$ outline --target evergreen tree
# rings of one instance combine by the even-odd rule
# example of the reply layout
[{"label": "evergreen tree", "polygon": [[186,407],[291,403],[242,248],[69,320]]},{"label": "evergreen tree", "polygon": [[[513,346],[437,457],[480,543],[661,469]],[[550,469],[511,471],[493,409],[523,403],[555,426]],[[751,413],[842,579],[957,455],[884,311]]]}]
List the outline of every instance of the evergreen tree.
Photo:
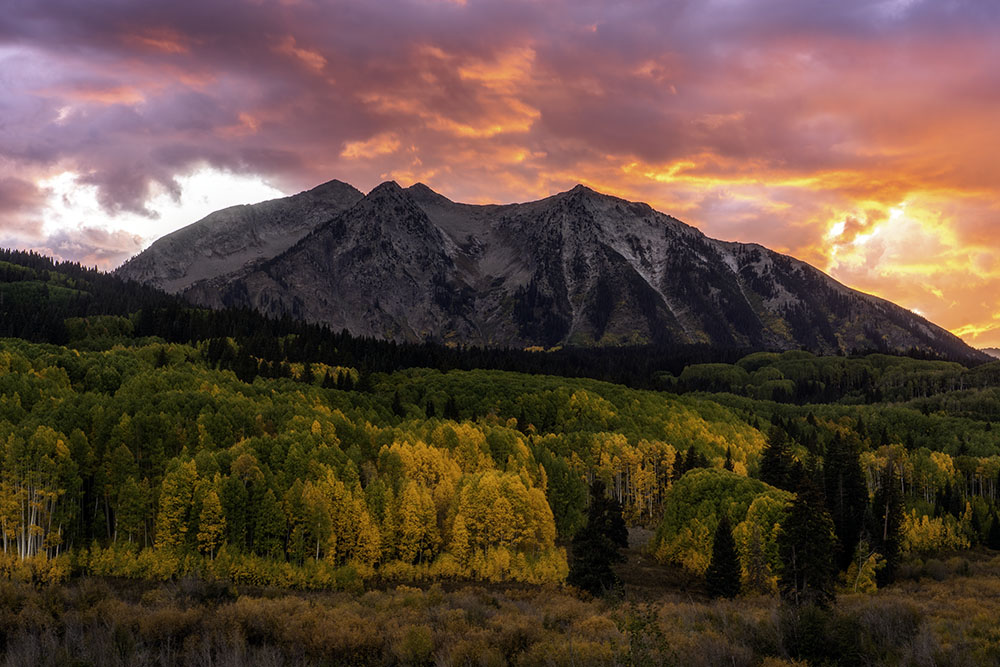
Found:
[{"label": "evergreen tree", "polygon": [[281,559],[284,554],[284,541],[286,530],[286,517],[272,489],[268,489],[259,498],[257,510],[254,517],[252,550],[258,555]]},{"label": "evergreen tree", "polygon": [[832,600],[835,580],[834,552],[836,544],[833,522],[823,503],[821,494],[808,477],[803,477],[794,502],[778,533],[777,542],[781,569],[779,577],[779,589],[783,598],[797,605],[808,604],[825,605]]},{"label": "evergreen tree", "polygon": [[603,510],[607,534],[615,545],[622,549],[627,549],[629,536],[627,526],[624,519],[624,509],[622,503],[614,498],[606,498]]},{"label": "evergreen tree", "polygon": [[990,550],[1000,550],[1000,519],[995,510],[991,514],[991,521],[985,544]]},{"label": "evergreen tree", "polygon": [[767,444],[762,454],[759,471],[760,479],[766,483],[785,490],[794,490],[792,483],[792,478],[794,474],[794,460],[790,452],[787,434],[780,426],[770,428]]},{"label": "evergreen tree", "polygon": [[434,403],[432,399],[428,399],[426,405],[425,410],[425,414],[427,419],[433,419],[436,415],[436,409]]},{"label": "evergreen tree", "polygon": [[725,459],[723,467],[726,470],[732,472],[734,469],[732,458],[731,447],[727,446]]},{"label": "evergreen tree", "polygon": [[460,416],[456,400],[455,400],[454,396],[449,396],[445,406],[443,417],[446,419],[456,421],[460,421]]},{"label": "evergreen tree", "polygon": [[871,524],[869,528],[874,549],[885,559],[885,567],[879,571],[877,584],[881,587],[894,581],[896,570],[900,563],[902,552],[903,501],[896,466],[890,461],[881,472],[879,486],[872,501]]},{"label": "evergreen tree", "polygon": [[403,417],[405,413],[398,391],[395,391],[393,397],[391,405],[391,409],[394,415],[398,417]]},{"label": "evergreen tree", "polygon": [[615,505],[608,502],[605,493],[605,485],[601,480],[595,480],[590,489],[590,504],[587,515],[587,522],[575,535],[572,544],[572,557],[567,582],[596,596],[602,595],[620,588],[621,584],[619,579],[612,569],[612,564],[624,560],[619,551],[619,544],[612,535],[613,527],[620,517],[614,517]]},{"label": "evergreen tree", "polygon": [[852,560],[863,530],[868,500],[867,489],[861,468],[857,443],[847,439],[838,434],[829,445],[824,463],[823,476],[826,504],[833,520],[839,545],[837,563],[840,570],[846,570]]},{"label": "evergreen tree", "polygon": [[741,566],[728,516],[724,511],[715,532],[711,561],[705,576],[708,592],[713,597],[735,598],[739,593],[741,581]]},{"label": "evergreen tree", "polygon": [[980,544],[983,540],[983,528],[979,513],[974,506],[972,509],[970,523],[971,541],[972,545]]}]

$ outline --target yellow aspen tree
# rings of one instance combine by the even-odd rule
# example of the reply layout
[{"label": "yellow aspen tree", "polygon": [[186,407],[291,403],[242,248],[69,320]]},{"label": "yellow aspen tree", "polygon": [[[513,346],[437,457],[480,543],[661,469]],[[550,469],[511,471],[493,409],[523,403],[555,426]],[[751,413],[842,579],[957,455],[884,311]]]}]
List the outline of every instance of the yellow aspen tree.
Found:
[{"label": "yellow aspen tree", "polygon": [[358,523],[358,533],[357,542],[353,554],[356,559],[368,565],[373,565],[381,559],[382,541],[378,527],[366,509],[361,512]]},{"label": "yellow aspen tree", "polygon": [[419,512],[420,494],[416,483],[410,482],[406,486],[400,496],[397,511],[397,538],[396,549],[399,559],[408,563],[415,562],[420,552],[424,529]]},{"label": "yellow aspen tree", "polygon": [[182,548],[186,541],[194,492],[198,476],[194,461],[181,462],[164,477],[161,487],[159,506],[156,519],[156,532],[155,545],[159,548]]},{"label": "yellow aspen tree", "polygon": [[448,550],[463,567],[467,564],[470,553],[469,537],[469,533],[466,527],[464,515],[460,511],[456,516],[452,528],[452,532],[450,544]]},{"label": "yellow aspen tree", "polygon": [[207,492],[202,501],[202,508],[199,518],[199,529],[196,537],[201,551],[209,555],[213,560],[217,548],[221,546],[226,525],[225,519],[219,497],[216,491],[212,489]]},{"label": "yellow aspen tree", "polygon": [[321,556],[323,545],[329,545],[333,536],[332,531],[331,508],[329,495],[324,493],[320,485],[308,480],[303,486],[302,497],[302,508],[304,523],[310,542],[314,545],[314,559],[319,560]]}]

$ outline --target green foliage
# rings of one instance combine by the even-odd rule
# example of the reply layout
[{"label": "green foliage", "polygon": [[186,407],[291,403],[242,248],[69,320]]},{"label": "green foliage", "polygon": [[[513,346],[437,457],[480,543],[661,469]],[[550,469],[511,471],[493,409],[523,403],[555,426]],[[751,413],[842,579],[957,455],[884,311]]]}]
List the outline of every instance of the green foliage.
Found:
[{"label": "green foliage", "polygon": [[769,563],[774,558],[773,538],[776,525],[781,523],[784,507],[790,502],[792,495],[753,479],[719,469],[697,469],[688,473],[672,486],[666,497],[663,518],[650,545],[650,550],[659,561],[678,564],[699,575],[705,572],[710,562],[713,537],[722,514],[726,515],[738,534],[749,536],[757,526]]}]

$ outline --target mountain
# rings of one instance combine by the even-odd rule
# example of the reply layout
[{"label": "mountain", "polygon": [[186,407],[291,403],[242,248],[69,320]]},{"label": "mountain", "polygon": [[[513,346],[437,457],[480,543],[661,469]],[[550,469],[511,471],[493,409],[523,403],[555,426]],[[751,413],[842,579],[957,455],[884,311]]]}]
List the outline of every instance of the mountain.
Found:
[{"label": "mountain", "polygon": [[335,180],[290,197],[267,201],[253,205],[238,205],[214,212],[197,222],[159,239],[143,252],[127,262],[116,271],[119,277],[145,283],[173,293],[182,292],[198,281],[223,275],[281,254],[323,223],[357,203],[364,195],[351,185]]},{"label": "mountain", "polygon": [[983,348],[979,351],[988,355],[993,358],[1000,359],[1000,348],[993,347],[991,348]]},{"label": "mountain", "polygon": [[[583,186],[534,202],[504,205],[472,205],[453,202],[420,183],[405,189],[388,181],[353,200],[345,184],[337,184],[339,196],[323,221],[313,198],[309,222],[295,221],[308,193],[251,207],[225,210],[161,240],[117,270],[119,275],[157,284],[201,305],[251,307],[272,315],[286,314],[362,335],[410,341],[427,339],[499,346],[527,346],[703,343],[723,347],[812,350],[820,353],[916,350],[980,362],[986,357],[946,331],[911,312],[882,299],[849,289],[810,265],[758,245],[718,241],[647,205],[604,195]],[[287,248],[256,243],[259,228],[297,231],[275,234]],[[240,219],[252,220],[257,227],[240,227]]]}]

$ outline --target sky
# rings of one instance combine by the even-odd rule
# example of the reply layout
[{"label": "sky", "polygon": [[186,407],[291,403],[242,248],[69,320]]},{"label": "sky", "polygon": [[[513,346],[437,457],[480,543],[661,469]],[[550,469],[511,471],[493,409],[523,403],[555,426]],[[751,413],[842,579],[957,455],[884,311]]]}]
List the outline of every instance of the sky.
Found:
[{"label": "sky", "polygon": [[977,347],[1000,345],[1000,3],[992,0],[693,0],[614,2],[568,0],[5,0],[0,17],[0,246],[27,248],[110,270],[161,236],[218,208],[296,193],[336,177],[366,191],[383,181],[422,182],[454,200],[474,203],[528,201],[585,184],[597,190],[648,203],[721,239],[756,242],[808,261],[851,287],[885,297],[942,325]]}]

